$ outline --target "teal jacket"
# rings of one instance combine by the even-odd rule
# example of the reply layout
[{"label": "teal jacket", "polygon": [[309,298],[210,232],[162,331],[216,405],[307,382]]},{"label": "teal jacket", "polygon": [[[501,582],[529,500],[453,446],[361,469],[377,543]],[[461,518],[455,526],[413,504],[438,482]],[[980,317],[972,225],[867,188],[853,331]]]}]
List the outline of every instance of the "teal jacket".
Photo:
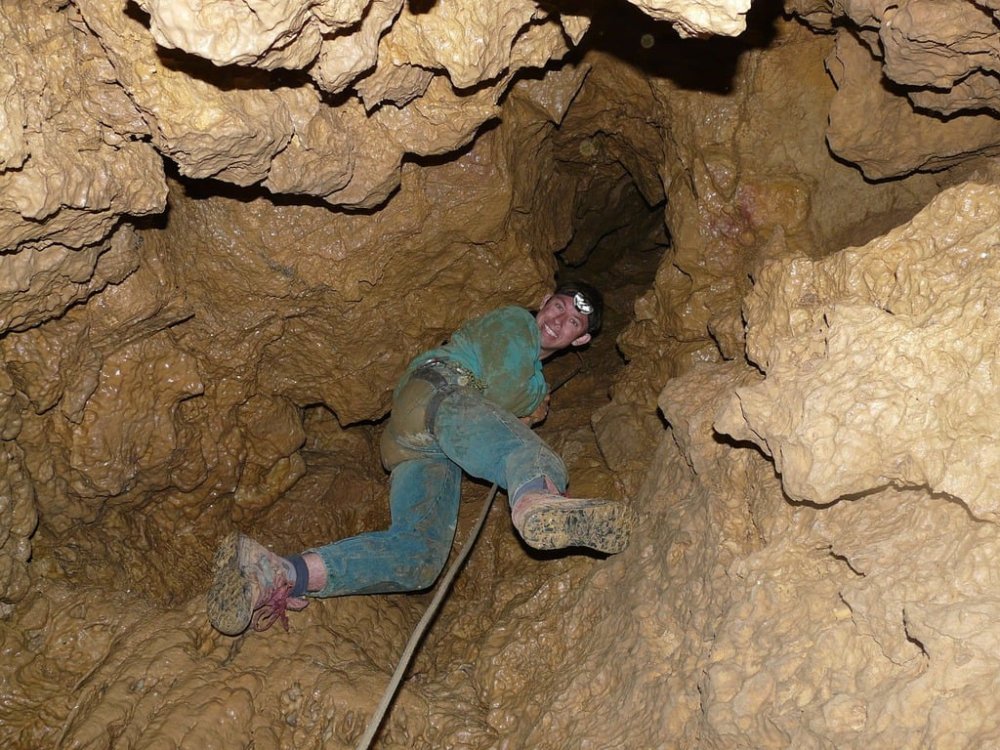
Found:
[{"label": "teal jacket", "polygon": [[455,332],[445,345],[419,354],[409,365],[401,382],[414,370],[431,359],[448,360],[468,370],[484,385],[483,393],[486,398],[518,417],[530,415],[540,404],[549,390],[542,371],[540,355],[540,334],[534,315],[523,307],[506,306],[471,320]]}]

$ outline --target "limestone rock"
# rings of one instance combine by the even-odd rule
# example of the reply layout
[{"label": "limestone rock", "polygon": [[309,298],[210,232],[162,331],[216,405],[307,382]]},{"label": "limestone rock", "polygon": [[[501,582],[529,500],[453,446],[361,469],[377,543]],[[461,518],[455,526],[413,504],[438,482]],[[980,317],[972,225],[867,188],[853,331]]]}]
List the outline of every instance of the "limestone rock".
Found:
[{"label": "limestone rock", "polygon": [[[938,190],[931,178],[896,183],[868,184],[854,168],[830,160],[824,137],[828,109],[835,92],[822,66],[833,40],[807,33],[795,26],[783,25],[765,56],[748,53],[733,62],[737,84],[726,94],[688,88],[663,79],[650,91],[662,113],[655,121],[668,124],[658,146],[666,152],[659,156],[647,146],[646,134],[632,140],[631,173],[657,180],[667,199],[664,210],[672,245],[651,290],[635,302],[635,321],[620,337],[621,350],[634,362],[615,385],[615,401],[640,401],[654,406],[665,382],[701,362],[741,358],[743,347],[742,299],[760,261],[790,253],[817,257],[838,248],[839,235],[869,239],[885,228],[879,216],[901,214],[904,220]],[[580,96],[581,104],[591,87],[633,92],[632,106],[639,108],[645,82],[600,81],[592,72]],[[774,98],[787,103],[780,112],[760,105]],[[862,194],[863,200],[846,204],[842,196]],[[885,146],[879,156],[897,153]],[[892,129],[896,139],[907,137]]]},{"label": "limestone rock", "polygon": [[125,96],[114,85],[107,62],[94,40],[70,26],[70,13],[29,12],[15,4],[0,10],[0,31],[3,41],[7,76],[16,75],[17,93],[4,104],[5,133],[4,170],[0,175],[0,237],[7,249],[27,242],[43,248],[47,242],[57,242],[70,248],[100,241],[122,213],[144,214],[161,211],[165,197],[162,167],[148,146],[132,139],[145,133],[142,121]]},{"label": "limestone rock", "polygon": [[187,461],[187,457],[179,454],[177,436],[172,424],[178,403],[202,392],[204,387],[193,360],[160,336],[147,339],[133,346],[127,346],[112,355],[103,363],[101,375],[80,416],[80,422],[69,437],[69,462],[79,479],[70,486],[81,495],[116,496],[135,483],[137,477],[153,469],[166,471],[154,481],[158,484],[168,482],[171,471]]},{"label": "limestone rock", "polygon": [[[403,6],[403,0],[372,0],[358,27],[324,38],[316,61],[308,72],[322,90],[332,94],[340,93],[363,74],[372,71],[379,59],[380,39],[399,14]],[[391,77],[391,69],[396,64],[383,58],[383,76]]]},{"label": "limestone rock", "polygon": [[[993,114],[1000,110],[996,77],[1000,32],[994,8],[964,0],[909,0],[903,3],[863,0],[832,3],[792,2],[787,8],[818,29],[828,30],[839,25],[837,50],[827,63],[839,90],[831,109],[830,146],[839,156],[858,165],[868,177],[876,180],[920,170],[937,170],[961,162],[976,154],[995,155],[1000,139]],[[865,125],[860,125],[851,113],[865,111]],[[883,75],[890,85],[878,83]]]},{"label": "limestone rock", "polygon": [[[826,63],[839,90],[831,105],[828,138],[831,149],[841,157],[859,165],[868,178],[877,179],[907,174],[917,170],[935,170],[958,164],[974,156],[1000,153],[1000,124],[994,116],[987,114],[969,115],[952,119],[942,119],[916,112],[906,98],[896,96],[884,88],[871,85],[871,81],[879,75],[880,65],[850,33],[840,32],[837,36],[837,46]],[[880,123],[878,128],[867,127],[870,122]]]},{"label": "limestone rock", "polygon": [[[28,155],[27,146],[24,137],[24,129],[26,122],[26,115],[23,101],[18,91],[18,81],[12,71],[5,70],[0,73],[0,94],[2,94],[2,105],[0,105],[0,126],[2,130],[0,137],[0,169],[6,170],[21,167]],[[17,53],[8,50],[8,55]]]},{"label": "limestone rock", "polygon": [[[485,4],[312,1],[182,2],[99,0],[31,4],[0,3],[0,171],[0,687],[0,744],[16,747],[183,744],[353,747],[426,597],[357,597],[310,605],[288,632],[224,639],[205,622],[203,598],[216,536],[238,526],[286,553],[389,523],[376,445],[394,382],[411,356],[443,339],[465,318],[504,302],[536,304],[561,257],[594,271],[625,244],[663,253],[653,287],[634,304],[609,303],[629,365],[607,404],[605,381],[590,371],[568,383],[546,435],[572,463],[573,488],[630,500],[640,520],[622,556],[533,555],[517,541],[501,503],[416,662],[379,740],[386,747],[902,747],[945,743],[987,748],[997,738],[996,533],[996,331],[998,187],[982,179],[943,194],[913,220],[914,211],[994,145],[992,125],[963,111],[994,107],[992,0],[983,3],[795,0],[788,7],[841,39],[770,16],[741,41],[681,42],[664,24],[623,28],[581,7],[566,15],[532,3]],[[740,32],[746,7],[731,4],[648,3],[639,6],[690,35]],[[559,67],[593,22],[610,24],[592,52]],[[862,170],[831,158],[824,138],[832,105],[831,141]],[[617,364],[611,335],[584,353]],[[164,157],[181,171],[165,202]],[[872,183],[863,175],[942,171]],[[955,114],[950,120],[914,114],[913,104]],[[879,93],[883,69],[907,87]],[[822,67],[832,49],[838,93]],[[469,528],[477,508],[464,504],[458,525]],[[862,119],[839,109],[849,102],[867,108]]]},{"label": "limestone rock", "polygon": [[37,12],[14,3],[0,8],[0,30],[6,66],[0,78],[11,91],[3,104],[3,145],[0,150],[0,257],[0,331],[21,330],[61,314],[72,304],[84,300],[110,283],[117,283],[134,270],[137,261],[135,236],[127,228],[114,233],[114,239],[107,239],[123,215],[142,216],[164,210],[166,189],[161,159],[151,147],[140,140],[147,130],[137,111],[114,82],[104,53],[93,38],[74,27],[72,10],[58,13],[41,8]]},{"label": "limestone rock", "polygon": [[8,275],[0,280],[0,331],[22,331],[61,314],[72,304],[86,299],[105,288],[109,284],[119,283],[137,268],[139,240],[130,226],[122,225],[115,232],[110,240],[81,248],[68,248],[55,243],[38,250],[25,249],[18,253],[6,256],[0,266]]},{"label": "limestone rock", "polygon": [[16,440],[21,429],[25,405],[23,396],[18,393],[11,378],[5,370],[0,370],[0,560],[0,619],[4,619],[11,614],[14,604],[21,600],[28,591],[30,581],[28,565],[32,549],[30,541],[37,524],[34,485],[25,465],[23,452]]},{"label": "limestone rock", "polygon": [[949,89],[975,72],[993,74],[1000,72],[997,59],[1000,48],[1000,28],[991,14],[976,4],[962,0],[909,0],[898,8],[886,7],[879,31],[881,45],[884,52],[883,70],[891,80],[908,87]]},{"label": "limestone rock", "polygon": [[[991,563],[1000,539],[987,497],[971,504],[981,470],[989,474],[993,437],[986,416],[970,416],[969,408],[993,413],[995,325],[984,301],[993,298],[996,185],[971,183],[944,193],[909,223],[868,244],[822,259],[776,259],[765,268],[747,302],[748,353],[766,372],[764,376],[737,362],[697,365],[666,385],[659,402],[673,433],[653,462],[664,470],[652,472],[639,496],[657,497],[644,520],[644,530],[669,519],[670,532],[651,532],[672,542],[659,559],[668,585],[683,588],[684,612],[666,604],[640,616],[656,621],[638,640],[665,664],[657,687],[669,702],[668,716],[652,718],[679,744],[763,747],[803,745],[876,746],[884,743],[919,744],[932,732],[971,745],[988,744],[996,729],[991,713],[975,707],[992,702],[978,675],[996,669],[996,647],[987,622],[998,610]],[[832,441],[824,438],[827,425],[870,424],[852,433],[873,450],[892,445],[920,456],[901,465],[916,470],[952,447],[941,428],[976,457],[968,463],[954,453],[950,480],[967,491],[961,496],[917,479],[911,489],[895,490],[869,475],[867,490],[819,507],[819,491],[800,496],[784,471],[781,493],[751,444],[773,453],[776,467],[789,454],[782,440],[813,445],[816,472],[827,472],[828,485],[851,482],[869,459],[863,452],[819,455],[827,446],[852,451],[846,428]],[[882,322],[891,317],[902,328],[891,339],[875,327],[854,326],[848,353],[829,336],[842,307],[848,316],[860,307]],[[806,422],[794,415],[837,401],[825,378],[834,359],[842,361],[840,406]],[[649,544],[625,574],[624,586],[648,585],[639,569],[659,553]],[[890,359],[896,367],[879,382],[871,375],[891,370],[854,368],[859,359]],[[738,395],[713,424],[711,406],[733,389]],[[786,368],[796,371],[796,384],[768,380]],[[690,633],[712,633],[702,648],[684,637]],[[749,397],[767,393],[768,418]],[[816,387],[817,401],[806,404],[797,395]],[[938,356],[915,352],[936,339]],[[869,389],[885,389],[886,401],[868,398]],[[888,427],[897,407],[909,418]],[[678,470],[674,447],[692,471]],[[945,325],[953,326],[951,337],[934,336]],[[747,443],[729,442],[717,429]],[[905,359],[893,353],[913,345]],[[646,741],[635,727],[633,743]],[[932,404],[946,407],[935,418]]]},{"label": "limestone rock", "polygon": [[[163,2],[159,0],[143,0],[139,5],[149,13],[151,33],[158,43],[166,47],[181,49],[212,61],[218,65],[254,65],[265,68],[303,68],[318,55],[323,27],[311,10],[316,1],[289,0],[285,2],[257,1],[239,3],[217,2]],[[348,26],[360,20],[364,9],[362,2],[346,4],[351,12],[343,18],[342,25]]]},{"label": "limestone rock", "polygon": [[729,2],[717,0],[628,0],[654,18],[671,22],[682,37],[698,37],[713,34],[736,36],[746,29],[745,16],[750,6],[749,2]]},{"label": "limestone rock", "polygon": [[272,158],[286,146],[291,136],[291,118],[282,97],[250,76],[233,76],[213,71],[186,71],[158,54],[155,43],[139,20],[121,12],[120,4],[112,0],[81,0],[79,6],[86,24],[99,38],[114,68],[116,77],[147,121],[154,146],[177,163],[182,174],[200,178],[214,177],[243,185],[253,184],[266,176]]},{"label": "limestone rock", "polygon": [[430,70],[444,70],[456,89],[467,89],[481,83],[496,80],[509,68],[512,52],[531,23],[544,17],[538,6],[529,0],[505,0],[499,3],[481,4],[465,4],[449,0],[431,4],[426,12],[416,13],[406,7],[382,43],[392,50],[390,54],[395,64],[403,62]]},{"label": "limestone rock", "polygon": [[[192,573],[176,534],[194,518],[202,519],[195,536],[214,533],[209,518],[223,523],[250,522],[268,513],[304,473],[305,411],[321,408],[343,425],[382,418],[398,375],[417,351],[438,343],[470,315],[491,308],[499,298],[529,306],[540,298],[552,264],[551,253],[565,242],[567,213],[536,215],[530,208],[538,200],[554,205],[565,184],[542,180],[541,163],[513,157],[544,142],[547,129],[504,126],[482,136],[462,159],[428,168],[403,169],[404,191],[375,215],[336,214],[320,206],[275,205],[262,195],[251,201],[174,187],[169,221],[161,229],[145,231],[141,251],[129,226],[118,233],[130,273],[59,317],[0,339],[0,351],[17,393],[18,442],[50,546],[78,551],[60,558],[61,570],[73,574],[92,551],[111,546],[114,561],[128,568],[142,556],[133,544],[113,545],[116,536],[154,540],[164,551],[154,564],[175,570],[137,587],[168,587],[168,597],[183,590]],[[536,121],[541,113],[518,91],[511,106]],[[480,307],[438,304],[442,295],[466,300],[471,293]],[[374,286],[387,290],[386,296],[369,294]],[[446,215],[433,210],[447,202]]]},{"label": "limestone rock", "polygon": [[1000,192],[996,186],[970,183],[944,192],[908,224],[863,247],[844,251],[821,261],[782,261],[761,276],[747,304],[748,354],[768,375],[761,385],[739,389],[717,419],[717,427],[739,439],[752,440],[773,457],[787,494],[795,499],[823,504],[875,491],[886,486],[921,487],[953,497],[978,518],[1000,518],[992,489],[1000,478],[1000,454],[993,416],[1000,407],[996,385],[1000,373],[994,355],[1000,345],[991,299],[1000,291],[1000,271],[990,250],[998,243],[996,208]]},{"label": "limestone rock", "polygon": [[370,111],[384,102],[389,102],[398,107],[404,106],[414,99],[424,95],[434,76],[432,72],[417,66],[403,64],[380,66],[370,75],[358,82],[355,86],[364,103],[366,110]]},{"label": "limestone rock", "polygon": [[545,113],[548,119],[557,124],[561,124],[569,109],[570,105],[576,98],[590,69],[590,64],[568,64],[540,79],[521,79],[514,86],[514,90]]},{"label": "limestone rock", "polygon": [[908,96],[917,108],[941,113],[948,116],[959,114],[967,115],[980,110],[994,110],[1000,100],[1000,83],[995,75],[976,71],[970,74],[945,92],[929,89],[911,91]]},{"label": "limestone rock", "polygon": [[[330,196],[345,188],[354,178],[359,161],[364,162],[364,157],[358,157],[356,153],[367,151],[363,134],[367,118],[355,101],[337,108],[324,107],[317,92],[304,88],[284,92],[283,96],[290,103],[289,112],[292,118],[293,134],[287,146],[279,153],[275,155],[263,184],[273,192],[306,195]],[[392,162],[389,171],[393,177],[398,165]]]},{"label": "limestone rock", "polygon": [[[567,37],[577,43],[588,25],[583,15],[551,16],[528,1],[475,10],[455,2],[437,3],[425,13],[402,7],[400,0],[348,4],[301,2],[235,4],[145,2],[151,32],[141,18],[123,13],[113,0],[83,0],[78,4],[88,28],[100,39],[116,80],[135,103],[156,148],[177,163],[182,175],[199,178],[211,177],[241,185],[262,184],[273,191],[317,196],[331,204],[366,209],[381,205],[399,188],[399,169],[406,155],[441,155],[465,147],[484,123],[498,116],[497,104],[521,69],[542,67],[568,53]],[[337,95],[353,84],[365,107],[352,95],[336,101],[324,100],[311,84],[278,85],[262,71],[237,66],[304,68],[322,91]],[[209,59],[221,68],[198,62]]]},{"label": "limestone rock", "polygon": [[829,31],[833,28],[834,18],[831,0],[785,0],[784,5],[785,12],[800,19],[813,29],[821,31]]},{"label": "limestone rock", "polygon": [[[123,216],[141,216],[162,211],[167,200],[162,160],[142,138],[149,132],[138,112],[115,82],[109,64],[96,40],[79,28],[74,9],[6,3],[0,9],[0,42],[4,62],[0,77],[0,232],[0,333],[5,351],[0,369],[0,617],[5,618],[30,589],[29,561],[36,552],[32,542],[38,519],[38,488],[55,478],[39,467],[31,448],[32,408],[50,409],[62,395],[58,388],[46,389],[44,379],[25,378],[8,355],[12,332],[22,332],[65,315],[69,309],[127,278],[138,267],[140,242],[131,226],[119,223]],[[87,378],[73,384],[77,393],[87,390]]]}]

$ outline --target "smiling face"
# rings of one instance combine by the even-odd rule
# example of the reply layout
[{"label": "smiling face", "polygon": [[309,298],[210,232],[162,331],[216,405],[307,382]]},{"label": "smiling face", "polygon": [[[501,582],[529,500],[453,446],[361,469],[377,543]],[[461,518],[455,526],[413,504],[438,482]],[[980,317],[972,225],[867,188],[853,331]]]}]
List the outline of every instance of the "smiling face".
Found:
[{"label": "smiling face", "polygon": [[570,346],[581,346],[590,341],[591,337],[588,331],[588,316],[576,309],[571,296],[559,294],[545,297],[540,308],[535,317],[541,334],[541,355],[543,359]]}]

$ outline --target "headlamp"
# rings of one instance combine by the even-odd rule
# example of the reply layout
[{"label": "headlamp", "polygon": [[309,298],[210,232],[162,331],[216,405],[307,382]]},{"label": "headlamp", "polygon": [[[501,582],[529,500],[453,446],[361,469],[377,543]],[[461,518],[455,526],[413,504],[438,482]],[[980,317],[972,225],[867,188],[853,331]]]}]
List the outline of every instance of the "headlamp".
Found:
[{"label": "headlamp", "polygon": [[593,305],[582,292],[576,292],[573,296],[573,303],[575,308],[581,313],[585,315],[590,315],[595,310]]}]

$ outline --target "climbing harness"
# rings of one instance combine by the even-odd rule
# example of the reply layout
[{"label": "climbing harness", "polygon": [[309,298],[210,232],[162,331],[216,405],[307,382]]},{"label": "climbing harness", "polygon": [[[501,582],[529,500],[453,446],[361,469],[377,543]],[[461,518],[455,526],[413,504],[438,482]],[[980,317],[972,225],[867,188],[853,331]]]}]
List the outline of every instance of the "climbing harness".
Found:
[{"label": "climbing harness", "polygon": [[433,358],[426,361],[421,367],[427,367],[440,368],[451,372],[457,379],[456,381],[458,385],[469,386],[481,392],[485,392],[487,385],[481,380],[469,369],[451,360],[437,358]]}]

